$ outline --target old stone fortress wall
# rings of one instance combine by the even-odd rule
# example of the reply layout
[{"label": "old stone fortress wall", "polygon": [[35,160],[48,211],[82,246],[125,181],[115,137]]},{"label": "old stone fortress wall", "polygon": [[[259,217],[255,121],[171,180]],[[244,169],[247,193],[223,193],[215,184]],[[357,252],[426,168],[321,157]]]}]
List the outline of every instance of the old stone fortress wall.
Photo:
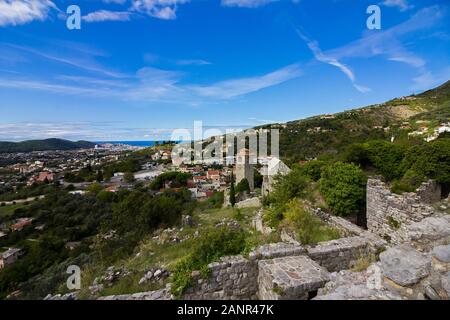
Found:
[{"label": "old stone fortress wall", "polygon": [[[225,257],[221,261],[210,264],[211,274],[208,279],[202,279],[199,273],[195,273],[195,284],[185,295],[184,299],[357,299],[450,299],[450,215],[435,210],[430,204],[440,200],[441,191],[438,185],[432,181],[423,184],[415,193],[393,194],[380,179],[369,179],[367,189],[367,231],[342,218],[330,215],[318,209],[312,209],[320,218],[341,231],[346,237],[339,239],[320,243],[314,246],[301,246],[293,237],[286,233],[281,235],[284,242],[265,245],[250,253],[248,259],[241,256]],[[349,271],[361,257],[380,254],[380,261],[374,262],[365,270],[361,272]],[[271,232],[264,226],[259,211],[254,220],[254,225],[260,232]]]},{"label": "old stone fortress wall", "polygon": [[[367,231],[342,218],[330,215],[316,208],[312,211],[330,225],[340,230],[345,237],[340,239],[320,243],[314,246],[301,246],[293,237],[286,233],[282,234],[283,242],[265,245],[250,253],[248,257],[238,256],[225,257],[209,265],[210,275],[207,279],[203,279],[198,271],[193,273],[194,285],[184,294],[184,299],[365,299],[450,299],[450,215],[433,208],[430,204],[439,200],[441,194],[439,186],[431,181],[424,184],[415,193],[393,194],[380,179],[369,179],[367,187]],[[162,290],[118,296],[103,297],[102,299],[145,299],[149,300],[162,299],[172,299],[169,287]],[[366,270],[357,272],[349,270],[362,258],[378,255],[380,259],[371,263]],[[270,228],[263,226],[261,210],[255,215],[253,226],[261,232],[271,232]]]}]

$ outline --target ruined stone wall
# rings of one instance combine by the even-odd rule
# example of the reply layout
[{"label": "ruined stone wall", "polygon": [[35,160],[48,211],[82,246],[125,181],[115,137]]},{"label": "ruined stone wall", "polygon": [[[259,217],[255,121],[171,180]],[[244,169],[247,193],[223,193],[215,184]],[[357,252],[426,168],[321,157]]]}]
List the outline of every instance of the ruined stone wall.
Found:
[{"label": "ruined stone wall", "polygon": [[310,246],[306,248],[308,256],[329,271],[332,272],[351,268],[358,259],[368,254],[372,249],[367,238],[360,236],[356,236],[352,237],[344,238],[320,243],[314,246]]},{"label": "ruined stone wall", "polygon": [[382,237],[392,243],[396,244],[404,242],[407,238],[406,230],[406,226],[414,222],[418,222],[434,213],[434,208],[424,202],[430,203],[435,201],[440,198],[440,189],[437,184],[431,181],[425,183],[418,189],[416,193],[405,193],[401,195],[392,193],[388,187],[381,180],[375,179],[369,179],[367,185],[367,224],[368,230]]},{"label": "ruined stone wall", "polygon": [[190,300],[213,300],[256,299],[258,290],[257,279],[258,274],[257,263],[253,260],[246,259],[241,256],[223,257],[220,262],[216,262],[209,264],[210,274],[209,278],[203,279],[199,271],[193,272],[193,286],[186,291],[183,299]]}]

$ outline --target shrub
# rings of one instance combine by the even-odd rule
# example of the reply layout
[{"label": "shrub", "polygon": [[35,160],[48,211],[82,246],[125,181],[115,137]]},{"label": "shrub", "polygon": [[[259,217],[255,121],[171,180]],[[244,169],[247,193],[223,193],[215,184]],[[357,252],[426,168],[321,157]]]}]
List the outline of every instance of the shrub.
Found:
[{"label": "shrub", "polygon": [[246,234],[241,231],[235,230],[229,227],[222,227],[217,229],[212,229],[203,234],[198,238],[190,255],[186,257],[176,264],[173,274],[172,288],[172,292],[177,298],[181,298],[183,293],[192,283],[192,271],[199,270],[204,277],[208,275],[208,270],[207,265],[223,256],[241,254],[246,248]]},{"label": "shrub", "polygon": [[214,192],[214,194],[204,202],[202,203],[204,208],[213,208],[217,209],[221,208],[224,202],[224,193],[222,192]]},{"label": "shrub", "polygon": [[338,162],[338,163],[329,166],[322,171],[322,176],[319,182],[319,189],[325,200],[334,213],[341,216],[345,216],[357,213],[363,207],[365,200],[365,193],[366,179],[361,169],[352,164],[347,164]]},{"label": "shrub", "polygon": [[300,166],[299,169],[303,174],[304,175],[314,181],[318,181],[320,179],[322,170],[325,166],[327,162],[319,160],[314,160],[306,163]]},{"label": "shrub", "polygon": [[233,209],[233,219],[237,220],[238,221],[242,221],[243,217],[242,213],[240,209]]},{"label": "shrub", "polygon": [[135,181],[134,174],[131,172],[128,172],[124,173],[124,181],[128,183],[131,183]]},{"label": "shrub", "polygon": [[308,184],[308,179],[304,175],[299,169],[295,169],[285,176],[279,176],[275,177],[276,181],[275,182],[274,190],[270,195],[269,193],[268,201],[276,206],[281,207],[285,205],[290,199],[297,197],[301,197],[305,195],[305,190]]},{"label": "shrub", "polygon": [[405,154],[405,147],[401,145],[394,144],[386,141],[372,141],[367,146],[368,157],[370,162],[376,169],[379,173],[383,175],[386,179],[390,181],[397,178],[401,177],[403,173],[402,173],[401,169],[400,164]]},{"label": "shrub", "polygon": [[315,244],[319,242],[340,238],[340,234],[338,230],[328,226],[319,218],[305,210],[303,203],[299,199],[294,199],[287,205],[288,209],[285,213],[285,218],[287,222],[294,230],[298,240],[303,244]]},{"label": "shrub", "polygon": [[277,228],[281,221],[282,221],[284,216],[283,213],[284,208],[277,208],[273,207],[271,208],[267,208],[264,212],[263,221],[269,226],[273,228]]},{"label": "shrub", "polygon": [[244,178],[237,184],[236,189],[235,189],[237,193],[245,192],[250,191],[250,188],[248,180],[245,178]]},{"label": "shrub", "polygon": [[98,183],[94,183],[90,185],[86,188],[87,191],[92,193],[96,195],[101,191],[103,190],[103,187]]},{"label": "shrub", "polygon": [[415,187],[410,185],[410,184],[403,181],[397,181],[397,180],[393,182],[391,188],[391,192],[398,194],[401,194],[405,192],[414,192],[416,188]]}]

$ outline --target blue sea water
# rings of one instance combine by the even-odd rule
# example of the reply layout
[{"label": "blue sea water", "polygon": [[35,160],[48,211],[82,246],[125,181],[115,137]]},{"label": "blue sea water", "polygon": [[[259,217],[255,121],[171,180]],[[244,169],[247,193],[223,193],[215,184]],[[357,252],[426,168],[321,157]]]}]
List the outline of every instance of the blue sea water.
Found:
[{"label": "blue sea water", "polygon": [[[98,141],[94,143],[100,144],[104,144],[108,143],[113,144],[122,144],[137,147],[149,147],[154,146],[157,142],[161,142],[159,141]],[[178,141],[175,143],[179,143],[183,141]]]},{"label": "blue sea water", "polygon": [[149,147],[154,146],[156,142],[154,141],[99,141],[94,143],[100,144],[104,144],[108,143],[113,144],[121,144],[138,147]]}]

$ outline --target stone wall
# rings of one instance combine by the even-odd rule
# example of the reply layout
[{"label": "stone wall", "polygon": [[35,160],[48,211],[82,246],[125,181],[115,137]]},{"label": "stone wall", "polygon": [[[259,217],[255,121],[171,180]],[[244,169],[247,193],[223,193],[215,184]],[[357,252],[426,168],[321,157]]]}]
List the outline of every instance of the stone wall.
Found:
[{"label": "stone wall", "polygon": [[434,208],[423,202],[425,201],[429,203],[434,201],[440,198],[440,188],[432,181],[425,183],[418,189],[417,193],[405,193],[401,195],[392,193],[385,183],[378,179],[369,179],[367,185],[367,224],[368,230],[384,238],[390,242],[396,244],[404,242],[406,237],[405,229],[407,225],[420,221],[426,217],[434,214]]},{"label": "stone wall", "polygon": [[314,246],[310,246],[306,248],[308,256],[329,271],[333,272],[334,271],[342,270],[351,268],[357,260],[363,256],[365,256],[371,252],[371,247],[367,238],[360,236],[356,236],[352,237],[344,238],[320,243]]},{"label": "stone wall", "polygon": [[185,292],[184,299],[189,300],[222,300],[245,299],[256,299],[258,290],[257,281],[258,272],[257,267],[257,263],[253,260],[246,259],[241,256],[222,257],[221,261],[212,263],[208,265],[210,271],[210,275],[207,279],[203,279],[199,271],[194,271],[193,276],[194,285]]}]

